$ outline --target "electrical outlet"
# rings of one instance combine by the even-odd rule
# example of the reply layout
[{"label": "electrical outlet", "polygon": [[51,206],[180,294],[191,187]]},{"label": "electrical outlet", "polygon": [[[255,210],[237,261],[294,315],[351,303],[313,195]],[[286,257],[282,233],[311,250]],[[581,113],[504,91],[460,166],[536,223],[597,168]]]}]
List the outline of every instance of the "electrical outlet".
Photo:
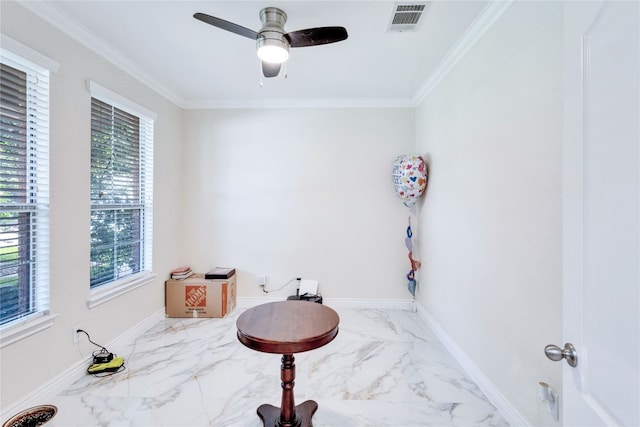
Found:
[{"label": "electrical outlet", "polygon": [[80,333],[76,332],[80,329],[82,329],[83,328],[79,325],[75,325],[73,328],[73,343],[78,343],[80,340]]},{"label": "electrical outlet", "polygon": [[261,287],[265,287],[267,284],[268,279],[267,276],[259,276],[258,279],[258,286]]}]

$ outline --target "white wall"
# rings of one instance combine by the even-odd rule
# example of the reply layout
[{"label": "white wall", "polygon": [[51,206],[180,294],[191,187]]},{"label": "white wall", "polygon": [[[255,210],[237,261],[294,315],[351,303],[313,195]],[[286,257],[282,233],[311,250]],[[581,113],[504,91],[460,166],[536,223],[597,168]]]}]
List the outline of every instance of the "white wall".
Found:
[{"label": "white wall", "polygon": [[555,423],[548,413],[541,411],[535,395],[538,381],[547,381],[556,390],[561,390],[561,366],[547,361],[542,350],[547,343],[561,343],[562,269],[561,213],[562,163],[562,15],[561,2],[515,2],[419,106],[416,114],[418,151],[431,161],[430,183],[420,214],[420,233],[423,267],[419,276],[418,301],[531,425],[550,425]]},{"label": "white wall", "polygon": [[[391,180],[392,165],[396,156],[411,151],[415,141],[414,109],[331,109],[290,109],[194,110],[184,113],[186,175],[185,195],[188,212],[186,257],[195,269],[204,271],[215,266],[235,266],[238,272],[238,295],[242,297],[264,297],[256,283],[256,276],[268,275],[271,289],[278,288],[295,276],[319,280],[321,292],[325,298],[375,299],[381,301],[410,300],[404,277],[408,268],[404,238],[406,210],[394,192]],[[268,296],[284,297],[295,293],[295,282],[284,289]]]},{"label": "white wall", "polygon": [[[181,211],[173,202],[180,195],[181,175],[175,159],[181,159],[181,114],[179,109],[100,57],[91,52],[12,2],[1,1],[0,28],[4,34],[60,63],[60,71],[51,77],[51,201],[50,205],[51,235],[51,312],[57,316],[53,327],[0,349],[1,391],[1,406],[3,410],[61,373],[96,349],[85,340],[79,345],[73,344],[72,327],[79,324],[90,333],[94,341],[105,345],[165,306],[163,282],[171,268],[180,261]],[[89,193],[90,159],[90,95],[85,86],[85,79],[91,79],[158,114],[155,130],[154,270],[157,274],[155,282],[89,310],[86,303],[89,292],[89,241],[90,197]]]},{"label": "white wall", "polygon": [[[1,31],[61,63],[61,69],[52,79],[52,272],[52,312],[60,314],[52,328],[1,350],[1,405],[4,409],[93,351],[92,346],[71,344],[71,326],[81,323],[99,343],[107,343],[164,306],[162,282],[171,268],[186,262],[200,272],[217,265],[238,268],[239,297],[261,297],[255,276],[268,275],[273,289],[295,276],[318,279],[325,298],[408,300],[405,276],[409,266],[403,237],[408,213],[393,192],[390,175],[394,157],[416,151],[431,161],[430,185],[422,204],[418,229],[423,265],[417,299],[532,425],[552,425],[549,415],[540,411],[535,397],[537,381],[545,380],[560,389],[560,366],[544,360],[543,345],[561,341],[561,237],[562,15],[557,3],[516,2],[416,109],[322,109],[194,110],[182,111],[109,63],[9,1],[1,1]],[[89,96],[83,84],[88,77],[159,114],[156,124],[154,269],[159,276],[152,284],[91,310],[87,309],[89,225]],[[271,295],[282,298],[295,290],[291,286]],[[40,363],[43,352],[54,357],[45,364]]]}]

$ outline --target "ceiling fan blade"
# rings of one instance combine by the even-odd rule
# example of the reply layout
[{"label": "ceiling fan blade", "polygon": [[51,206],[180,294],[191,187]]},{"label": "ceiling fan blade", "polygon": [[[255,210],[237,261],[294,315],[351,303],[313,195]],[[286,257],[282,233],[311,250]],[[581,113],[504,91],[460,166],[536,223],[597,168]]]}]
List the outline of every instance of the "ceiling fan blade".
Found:
[{"label": "ceiling fan blade", "polygon": [[252,30],[219,18],[215,17],[202,13],[195,13],[193,17],[204,22],[224,30],[246,37],[251,39],[256,40],[258,36],[258,33]]},{"label": "ceiling fan blade", "polygon": [[266,78],[275,77],[278,75],[281,67],[281,64],[275,64],[269,63],[262,61],[262,68],[263,74]]},{"label": "ceiling fan blade", "polygon": [[285,36],[289,42],[290,47],[303,47],[319,45],[337,42],[347,39],[348,35],[346,29],[343,27],[319,27],[295,31],[285,34]]}]

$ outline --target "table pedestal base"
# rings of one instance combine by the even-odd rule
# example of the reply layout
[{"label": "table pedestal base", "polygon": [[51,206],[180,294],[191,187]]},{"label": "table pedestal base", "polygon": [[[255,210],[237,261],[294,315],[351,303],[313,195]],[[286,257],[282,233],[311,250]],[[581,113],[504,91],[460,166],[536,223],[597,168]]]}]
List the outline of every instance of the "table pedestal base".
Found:
[{"label": "table pedestal base", "polygon": [[313,400],[308,400],[295,407],[295,418],[292,423],[281,420],[281,408],[268,404],[264,404],[257,408],[257,413],[262,420],[265,427],[271,427],[275,426],[282,427],[311,427],[312,425],[311,420],[319,405]]}]

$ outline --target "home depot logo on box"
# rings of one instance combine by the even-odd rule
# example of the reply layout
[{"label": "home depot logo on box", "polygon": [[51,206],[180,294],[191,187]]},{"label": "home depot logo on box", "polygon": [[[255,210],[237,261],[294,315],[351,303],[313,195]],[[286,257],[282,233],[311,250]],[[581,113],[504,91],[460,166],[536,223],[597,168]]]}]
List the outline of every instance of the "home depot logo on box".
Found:
[{"label": "home depot logo on box", "polygon": [[236,304],[236,280],[235,275],[225,280],[205,280],[203,274],[195,274],[191,277],[180,280],[165,280],[165,304],[167,317],[182,317],[187,318],[196,317],[221,318],[234,309]]},{"label": "home depot logo on box", "polygon": [[202,285],[192,286],[187,285],[185,288],[185,305],[188,307],[206,307],[206,285]]}]

